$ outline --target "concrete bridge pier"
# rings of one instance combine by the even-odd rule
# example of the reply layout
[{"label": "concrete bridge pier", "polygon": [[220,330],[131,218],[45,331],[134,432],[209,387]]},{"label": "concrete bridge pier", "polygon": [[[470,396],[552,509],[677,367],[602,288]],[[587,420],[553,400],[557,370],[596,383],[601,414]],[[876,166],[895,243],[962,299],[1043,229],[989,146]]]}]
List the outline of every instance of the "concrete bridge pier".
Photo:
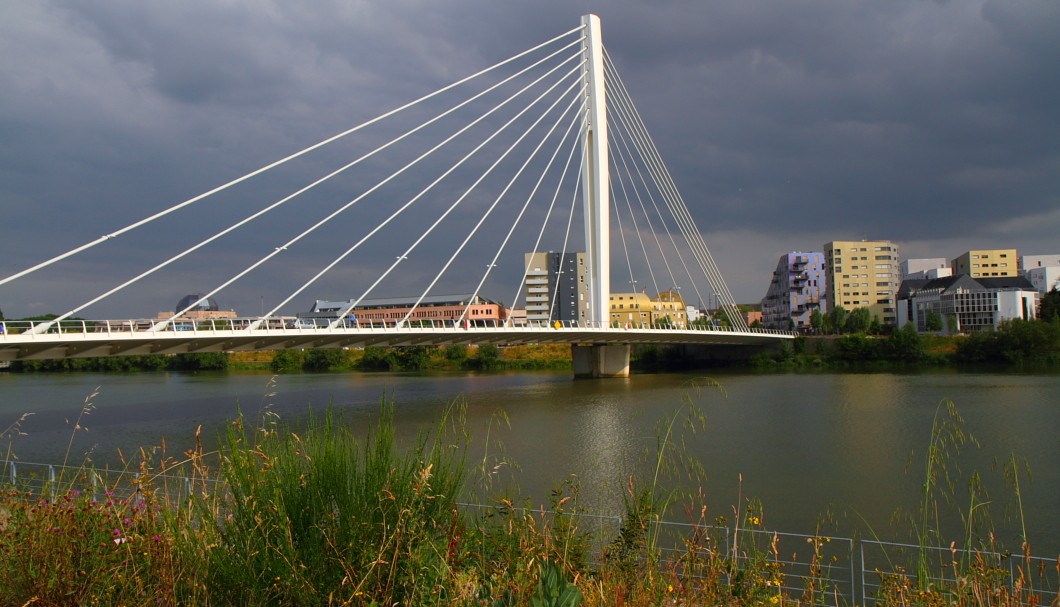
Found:
[{"label": "concrete bridge pier", "polygon": [[630,358],[631,346],[627,344],[623,345],[606,345],[596,344],[586,345],[572,344],[572,358],[574,378],[624,378],[630,376]]}]

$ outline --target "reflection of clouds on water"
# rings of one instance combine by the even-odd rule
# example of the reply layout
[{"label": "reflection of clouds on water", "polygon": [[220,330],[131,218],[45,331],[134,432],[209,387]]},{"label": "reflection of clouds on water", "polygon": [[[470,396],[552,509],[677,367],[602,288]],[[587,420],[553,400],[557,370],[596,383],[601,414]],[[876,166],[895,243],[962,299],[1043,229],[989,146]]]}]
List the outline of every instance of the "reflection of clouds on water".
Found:
[{"label": "reflection of clouds on water", "polygon": [[[1003,461],[1013,452],[1028,458],[1034,475],[1021,486],[1028,525],[1038,545],[1060,547],[1060,491],[1060,443],[1060,376],[1002,374],[715,374],[723,389],[691,387],[689,375],[643,375],[621,380],[575,381],[562,372],[481,375],[339,374],[278,376],[273,397],[264,398],[270,376],[237,374],[21,375],[0,373],[0,429],[28,410],[37,413],[24,423],[28,435],[15,440],[16,453],[25,461],[60,462],[71,435],[65,420],[74,420],[86,396],[101,385],[95,409],[83,424],[90,429],[75,436],[72,461],[92,447],[96,463],[166,439],[170,454],[190,448],[198,424],[208,445],[222,434],[239,407],[251,418],[267,399],[283,423],[303,424],[308,411],[323,412],[330,402],[354,432],[367,431],[377,420],[381,398],[394,398],[398,440],[409,441],[437,422],[442,411],[456,399],[465,399],[470,434],[469,465],[481,463],[487,428],[492,430],[489,456],[508,456],[519,468],[503,468],[501,481],[518,483],[514,496],[529,496],[535,505],[548,504],[549,492],[574,473],[582,486],[581,505],[591,511],[621,515],[627,476],[648,467],[644,454],[654,452],[657,426],[690,399],[706,414],[706,430],[686,437],[685,449],[706,468],[709,516],[732,514],[742,473],[742,496],[762,498],[768,525],[791,532],[811,532],[818,516],[832,504],[845,511],[844,530],[866,530],[861,516],[885,533],[895,505],[915,506],[924,468],[905,470],[911,451],[922,457],[930,436],[932,418],[941,399],[951,397],[984,448],[962,454],[964,472],[979,471],[991,485],[991,498],[999,508],[1011,495],[994,469],[993,458]],[[511,428],[500,428],[493,417],[501,409],[509,416]]]}]

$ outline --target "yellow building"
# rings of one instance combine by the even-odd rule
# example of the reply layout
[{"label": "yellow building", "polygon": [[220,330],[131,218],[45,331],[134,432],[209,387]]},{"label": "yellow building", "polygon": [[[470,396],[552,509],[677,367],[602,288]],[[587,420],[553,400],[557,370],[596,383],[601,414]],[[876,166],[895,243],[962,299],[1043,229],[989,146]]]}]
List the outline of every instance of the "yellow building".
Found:
[{"label": "yellow building", "polygon": [[899,264],[899,247],[894,242],[885,241],[834,241],[824,244],[828,311],[840,305],[848,311],[858,308],[867,308],[881,323],[893,325],[897,320],[895,299],[901,280]]},{"label": "yellow building", "polygon": [[666,322],[678,328],[687,328],[687,312],[684,302],[679,293],[671,290],[661,293],[652,299],[643,293],[611,293],[609,298],[611,319],[612,324],[616,326],[627,326],[645,328],[662,322]]},{"label": "yellow building", "polygon": [[988,277],[1009,277],[1018,276],[1018,255],[1016,249],[1001,249],[997,250],[971,250],[950,261],[950,265],[954,275],[968,274],[973,278]]},{"label": "yellow building", "polygon": [[683,299],[679,293],[672,289],[667,291],[659,293],[655,298],[652,298],[652,310],[654,315],[653,322],[664,322],[668,318],[670,324],[682,329],[687,327],[687,308]]}]

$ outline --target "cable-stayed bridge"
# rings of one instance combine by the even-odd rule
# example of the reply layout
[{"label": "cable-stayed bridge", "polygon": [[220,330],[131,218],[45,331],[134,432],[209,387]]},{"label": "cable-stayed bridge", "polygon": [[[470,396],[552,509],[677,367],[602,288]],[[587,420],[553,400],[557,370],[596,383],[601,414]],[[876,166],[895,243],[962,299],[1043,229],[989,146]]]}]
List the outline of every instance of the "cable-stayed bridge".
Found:
[{"label": "cable-stayed bridge", "polygon": [[[0,360],[297,348],[429,345],[464,343],[572,343],[577,373],[596,376],[628,373],[629,346],[642,343],[761,347],[793,336],[748,327],[681,195],[602,42],[599,18],[589,15],[575,28],[460,80],[193,197],[0,279],[0,290],[33,289],[71,266],[89,275],[97,294],[65,293],[67,311],[47,320],[3,323]],[[119,308],[134,294],[157,294],[160,301],[174,301],[189,282],[213,285],[180,308],[149,319],[85,321],[97,310]],[[574,253],[585,267],[558,289],[559,267],[550,288],[533,288],[531,252]],[[261,292],[258,316],[188,320],[203,302]],[[712,302],[726,324],[697,324],[651,313],[665,292],[669,301]],[[353,295],[326,323],[292,322],[291,310],[322,292]],[[365,301],[410,292],[403,312],[381,321],[363,322],[356,317]],[[469,293],[466,308],[455,317],[437,320],[422,312],[441,292]],[[473,301],[513,301],[500,317],[487,321],[473,318]],[[140,264],[126,275],[114,276],[115,259]],[[537,313],[520,322],[509,312],[521,304]],[[557,309],[574,310],[561,319]]]}]

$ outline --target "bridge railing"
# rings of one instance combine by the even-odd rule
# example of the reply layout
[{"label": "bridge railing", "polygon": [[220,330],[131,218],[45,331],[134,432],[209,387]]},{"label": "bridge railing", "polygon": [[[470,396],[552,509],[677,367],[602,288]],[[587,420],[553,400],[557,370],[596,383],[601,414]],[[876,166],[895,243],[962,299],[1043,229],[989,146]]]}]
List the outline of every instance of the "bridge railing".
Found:
[{"label": "bridge railing", "polygon": [[530,331],[547,329],[558,330],[629,331],[634,330],[697,332],[747,333],[768,335],[793,336],[793,332],[758,328],[740,329],[714,324],[639,323],[531,320],[517,324],[497,319],[475,320],[419,320],[408,322],[366,320],[344,320],[333,327],[330,319],[304,319],[249,317],[179,320],[165,323],[158,319],[94,320],[30,320],[0,321],[0,340],[8,335],[91,334],[125,335],[139,333],[162,334],[215,335],[221,332],[276,331],[297,333],[304,332],[396,331],[451,330]]}]

